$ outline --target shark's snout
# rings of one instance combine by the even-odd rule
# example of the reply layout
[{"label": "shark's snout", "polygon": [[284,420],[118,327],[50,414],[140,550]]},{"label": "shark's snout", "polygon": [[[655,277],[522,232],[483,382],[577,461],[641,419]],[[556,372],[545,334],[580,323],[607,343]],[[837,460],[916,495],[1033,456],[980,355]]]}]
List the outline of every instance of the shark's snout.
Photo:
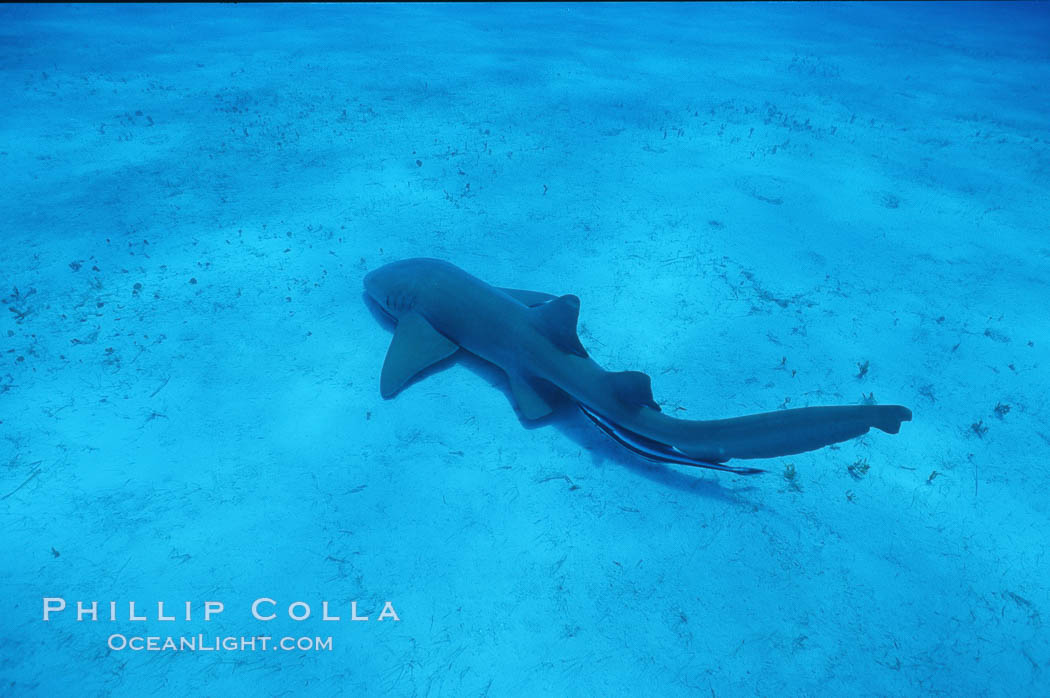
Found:
[{"label": "shark's snout", "polygon": [[392,316],[390,299],[391,295],[389,284],[384,282],[384,277],[388,275],[384,273],[384,266],[366,274],[363,280],[364,289],[367,295],[385,312]]},{"label": "shark's snout", "polygon": [[374,299],[376,298],[377,274],[378,270],[373,270],[365,275],[363,281],[363,285],[366,292]]}]

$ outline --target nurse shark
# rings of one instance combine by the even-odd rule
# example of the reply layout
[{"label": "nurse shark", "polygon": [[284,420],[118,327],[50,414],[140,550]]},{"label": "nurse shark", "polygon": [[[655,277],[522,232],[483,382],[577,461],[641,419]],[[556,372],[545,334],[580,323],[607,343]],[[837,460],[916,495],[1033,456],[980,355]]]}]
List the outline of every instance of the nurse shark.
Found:
[{"label": "nurse shark", "polygon": [[599,428],[622,445],[650,460],[716,469],[739,474],[755,474],[763,470],[726,465],[730,459],[772,458],[805,452],[863,435],[873,427],[894,435],[912,415],[908,408],[897,405],[823,406],[781,410],[726,419],[694,421],[674,418],[662,413],[652,394],[650,376],[638,371],[607,372],[589,357],[576,332],[580,302],[574,294],[561,296],[493,286],[442,260],[420,258],[393,262],[368,273],[363,280],[366,293],[398,323],[381,371],[380,392],[385,399],[395,396],[412,377],[462,348],[501,368],[508,377],[511,393],[521,415],[531,421],[551,414],[550,385],[568,395]]}]

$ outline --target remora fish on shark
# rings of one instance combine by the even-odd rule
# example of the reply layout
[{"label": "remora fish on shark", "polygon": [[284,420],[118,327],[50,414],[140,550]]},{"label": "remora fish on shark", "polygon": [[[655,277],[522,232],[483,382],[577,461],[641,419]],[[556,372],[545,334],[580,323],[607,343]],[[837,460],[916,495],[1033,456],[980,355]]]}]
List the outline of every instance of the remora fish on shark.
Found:
[{"label": "remora fish on shark", "polygon": [[710,468],[741,474],[761,473],[759,469],[724,465],[729,459],[770,458],[810,451],[865,434],[872,427],[894,434],[912,417],[910,409],[897,405],[827,406],[781,410],[728,419],[696,421],[672,418],[662,413],[652,396],[650,376],[637,371],[609,372],[590,359],[576,332],[580,302],[577,297],[494,287],[447,262],[434,259],[411,259],[390,263],[365,275],[365,292],[398,323],[381,372],[381,396],[392,398],[413,376],[463,348],[505,370],[514,400],[523,417],[532,421],[549,415],[553,410],[543,393],[547,383],[568,394],[599,428],[629,449],[651,460]]}]

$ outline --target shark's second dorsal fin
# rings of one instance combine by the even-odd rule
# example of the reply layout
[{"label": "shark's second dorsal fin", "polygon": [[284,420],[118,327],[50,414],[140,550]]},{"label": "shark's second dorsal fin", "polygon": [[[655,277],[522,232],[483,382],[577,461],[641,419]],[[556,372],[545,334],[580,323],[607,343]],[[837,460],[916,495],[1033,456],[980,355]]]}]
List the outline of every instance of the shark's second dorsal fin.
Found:
[{"label": "shark's second dorsal fin", "polygon": [[619,400],[625,404],[633,406],[645,406],[660,411],[660,407],[655,401],[652,394],[650,377],[644,373],[636,371],[625,371],[606,374],[614,393]]},{"label": "shark's second dorsal fin", "polygon": [[427,320],[417,313],[408,313],[399,319],[394,336],[385,359],[381,376],[381,395],[385,398],[393,397],[414,375],[454,353],[460,347],[434,329]]},{"label": "shark's second dorsal fin", "polygon": [[564,351],[585,358],[589,357],[586,350],[582,345],[576,331],[580,305],[579,297],[573,295],[565,295],[535,307],[531,310],[538,328],[558,347]]}]

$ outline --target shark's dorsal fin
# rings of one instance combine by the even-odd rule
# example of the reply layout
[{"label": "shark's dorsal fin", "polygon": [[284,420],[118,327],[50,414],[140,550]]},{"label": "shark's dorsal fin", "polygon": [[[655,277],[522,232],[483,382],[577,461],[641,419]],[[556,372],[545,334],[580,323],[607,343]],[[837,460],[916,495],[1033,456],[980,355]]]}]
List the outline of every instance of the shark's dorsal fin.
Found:
[{"label": "shark's dorsal fin", "polygon": [[381,376],[381,395],[385,398],[393,397],[414,375],[454,353],[460,347],[434,329],[427,320],[417,313],[407,313],[399,319],[394,336],[385,359]]},{"label": "shark's dorsal fin", "polygon": [[655,401],[652,394],[650,377],[644,373],[636,371],[624,371],[624,372],[607,373],[613,392],[619,400],[625,404],[633,406],[645,406],[660,411],[660,407]]},{"label": "shark's dorsal fin", "polygon": [[526,377],[514,374],[508,374],[511,389],[518,409],[523,417],[530,420],[540,419],[552,413],[553,409],[547,401],[536,390]]},{"label": "shark's dorsal fin", "polygon": [[556,300],[558,296],[541,292],[506,288],[500,288],[501,291],[509,295],[524,305],[531,307],[542,305],[552,300]]},{"label": "shark's dorsal fin", "polygon": [[579,298],[574,295],[564,295],[532,309],[537,327],[558,347],[564,351],[584,358],[588,357],[587,351],[582,345],[576,332],[580,303]]}]

